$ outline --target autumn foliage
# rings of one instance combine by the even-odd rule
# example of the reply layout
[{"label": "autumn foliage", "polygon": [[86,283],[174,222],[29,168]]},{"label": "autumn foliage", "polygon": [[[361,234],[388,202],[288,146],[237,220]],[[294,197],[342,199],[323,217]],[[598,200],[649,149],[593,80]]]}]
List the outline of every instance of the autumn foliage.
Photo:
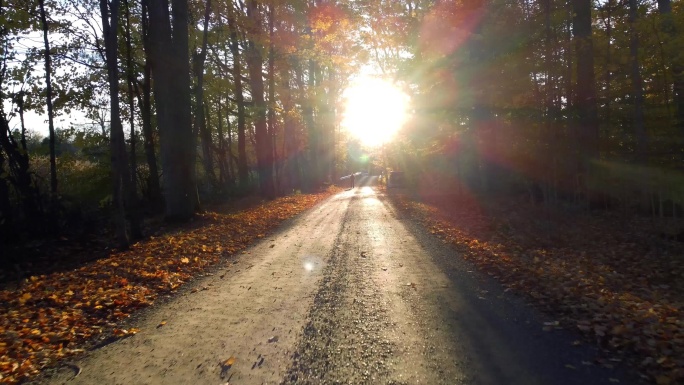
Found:
[{"label": "autumn foliage", "polygon": [[409,212],[426,226],[430,232],[456,248],[460,255],[503,284],[506,289],[526,296],[554,319],[541,327],[550,333],[557,328],[577,329],[585,338],[580,343],[596,345],[601,352],[594,362],[583,363],[611,367],[629,364],[637,369],[647,382],[662,385],[684,383],[684,262],[681,244],[664,240],[644,232],[648,219],[625,218],[622,214],[608,213],[592,215],[568,213],[513,199],[483,203],[472,196],[457,197],[452,195],[415,198],[402,194],[391,194],[398,207]]},{"label": "autumn foliage", "polygon": [[243,249],[285,220],[311,207],[332,194],[332,190],[321,193],[308,195],[296,195],[277,199],[246,210],[226,213],[224,209],[200,214],[194,222],[175,231],[149,238],[134,245],[128,251],[112,252],[109,256],[75,270],[31,277],[16,290],[0,290],[0,383],[17,383],[39,373],[41,369],[67,357],[72,357],[94,342],[111,340],[138,333],[135,328],[123,329],[120,322],[137,309],[152,305],[160,294],[173,292],[198,273]]}]

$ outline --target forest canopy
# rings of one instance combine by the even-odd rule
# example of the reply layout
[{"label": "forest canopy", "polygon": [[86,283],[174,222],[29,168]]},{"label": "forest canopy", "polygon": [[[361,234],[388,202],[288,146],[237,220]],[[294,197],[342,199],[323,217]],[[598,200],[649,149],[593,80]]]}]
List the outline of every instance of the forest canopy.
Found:
[{"label": "forest canopy", "polygon": [[142,235],[141,220],[161,213],[169,221],[187,221],[207,202],[255,193],[266,198],[318,189],[356,171],[403,170],[410,183],[449,190],[466,189],[478,193],[528,194],[534,201],[580,207],[617,207],[661,217],[680,217],[684,191],[681,175],[684,147],[683,23],[680,1],[525,1],[475,0],[446,2],[428,1],[271,1],[101,0],[98,4],[67,0],[1,0],[0,11],[0,235],[5,244],[58,233],[66,227],[112,226],[122,247]]}]

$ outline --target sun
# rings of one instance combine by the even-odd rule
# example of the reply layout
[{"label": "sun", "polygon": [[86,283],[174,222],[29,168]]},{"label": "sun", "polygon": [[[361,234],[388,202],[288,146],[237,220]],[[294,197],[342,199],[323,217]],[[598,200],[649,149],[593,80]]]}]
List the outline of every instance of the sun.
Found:
[{"label": "sun", "polygon": [[406,121],[409,98],[401,89],[389,82],[379,78],[366,76],[353,81],[344,92],[345,106],[343,115],[342,126],[365,145],[370,146],[378,146],[391,140],[396,133]]}]

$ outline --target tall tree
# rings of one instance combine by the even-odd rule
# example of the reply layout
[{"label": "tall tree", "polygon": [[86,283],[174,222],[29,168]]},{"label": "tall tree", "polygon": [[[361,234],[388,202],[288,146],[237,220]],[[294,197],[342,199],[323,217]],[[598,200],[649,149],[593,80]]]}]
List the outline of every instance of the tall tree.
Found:
[{"label": "tall tree", "polygon": [[204,101],[204,64],[206,60],[210,17],[211,11],[211,0],[206,0],[203,24],[202,42],[199,53],[194,54],[194,70],[196,78],[195,97],[195,129],[199,131],[201,140],[204,170],[206,175],[212,183],[215,183],[215,178],[213,161],[211,133],[205,123]]},{"label": "tall tree", "polygon": [[[597,156],[598,134],[598,122],[595,79],[594,70],[594,58],[592,34],[592,0],[572,0],[574,16],[573,23],[573,32],[575,40],[575,49],[577,60],[577,69],[576,90],[574,106],[577,112],[577,136],[579,140],[578,144],[583,151],[582,157],[584,162]],[[586,164],[581,167],[580,174],[586,170]]]},{"label": "tall tree", "polygon": [[162,198],[157,161],[155,151],[155,138],[152,125],[151,72],[151,52],[149,30],[149,0],[141,0],[141,6],[142,10],[141,17],[141,29],[144,54],[143,79],[142,86],[142,96],[138,95],[138,103],[140,107],[142,122],[142,128],[144,143],[144,147],[149,173],[147,184],[149,191],[149,197],[155,209],[161,208]]},{"label": "tall tree", "polygon": [[189,40],[188,36],[189,14],[187,0],[149,0],[149,26],[152,70],[154,80],[153,84],[157,115],[157,120],[160,132],[161,161],[164,174],[164,190],[166,209],[165,213],[168,220],[187,220],[193,216],[196,202],[195,167],[196,142],[192,127],[190,87]]},{"label": "tall tree", "polygon": [[105,47],[109,88],[110,108],[110,153],[111,158],[113,197],[116,208],[114,218],[118,242],[120,247],[125,248],[129,246],[129,239],[126,220],[126,206],[133,202],[128,201],[130,197],[131,179],[126,159],[125,140],[120,114],[119,89],[118,44],[119,0],[100,0],[100,6]]},{"label": "tall tree", "polygon": [[647,138],[644,123],[644,101],[641,72],[639,60],[639,38],[637,24],[638,6],[638,0],[629,0],[629,22],[630,44],[630,59],[632,90],[633,117],[636,145],[636,154],[639,159],[643,160],[645,155],[647,143]]},{"label": "tall tree", "polygon": [[254,111],[254,120],[257,163],[260,191],[265,197],[273,198],[275,194],[272,169],[273,165],[271,138],[268,134],[266,116],[266,105],[264,95],[262,44],[263,35],[261,13],[260,8],[256,0],[248,0],[247,5],[247,14],[250,24],[248,46],[246,57],[249,69],[252,100]]},{"label": "tall tree", "polygon": [[[674,103],[676,107],[676,123],[680,129],[684,129],[684,65],[682,61],[680,52],[675,47],[669,47],[669,58],[673,79],[673,83]],[[658,0],[658,9],[662,19],[661,26],[668,38],[670,45],[674,45],[679,36],[679,32],[676,27],[675,22],[673,18],[671,0]]]},{"label": "tall tree", "polygon": [[246,150],[246,137],[245,132],[246,128],[245,109],[245,104],[243,91],[241,57],[239,47],[238,29],[233,4],[229,4],[227,8],[228,16],[228,25],[230,33],[230,45],[229,45],[233,60],[233,78],[235,90],[234,96],[237,109],[237,125],[238,147],[238,175],[240,183],[243,187],[247,185],[248,181],[248,170]]},{"label": "tall tree", "polygon": [[58,185],[56,166],[56,162],[55,141],[54,116],[52,84],[52,69],[50,47],[48,36],[49,26],[45,9],[45,0],[39,0],[40,20],[41,18],[44,48],[44,62],[45,70],[46,92],[46,102],[48,115],[49,137],[50,165],[50,189],[53,199],[56,197]]},{"label": "tall tree", "polygon": [[125,26],[126,64],[126,77],[128,90],[129,124],[130,129],[129,133],[130,149],[130,181],[127,190],[128,212],[130,217],[131,229],[131,234],[134,239],[142,238],[142,231],[140,225],[140,218],[138,197],[136,188],[137,184],[137,175],[136,140],[137,136],[135,128],[135,113],[134,88],[136,80],[132,57],[133,53],[131,31],[131,23],[130,0],[124,0],[125,10]]}]

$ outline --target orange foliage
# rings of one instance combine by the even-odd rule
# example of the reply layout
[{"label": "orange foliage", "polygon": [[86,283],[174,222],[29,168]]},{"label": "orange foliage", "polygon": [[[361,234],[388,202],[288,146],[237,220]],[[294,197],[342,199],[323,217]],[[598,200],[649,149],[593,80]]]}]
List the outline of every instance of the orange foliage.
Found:
[{"label": "orange foliage", "polygon": [[199,215],[193,223],[172,233],[150,238],[134,245],[128,251],[112,252],[110,256],[75,270],[31,277],[16,291],[0,290],[0,383],[17,383],[39,373],[41,369],[62,359],[83,352],[82,346],[97,337],[109,337],[120,338],[135,334],[138,330],[117,328],[119,323],[137,309],[151,305],[159,294],[174,291],[201,271],[251,244],[283,221],[310,208],[331,194],[332,190],[319,194],[284,197],[246,210],[233,213],[207,212]]},{"label": "orange foliage", "polygon": [[684,265],[681,245],[665,242],[643,232],[650,226],[638,219],[627,221],[620,214],[574,215],[510,199],[482,205],[472,196],[459,198],[454,196],[426,197],[423,202],[412,201],[407,195],[391,195],[399,207],[406,210],[424,224],[430,232],[456,248],[464,258],[511,290],[527,296],[534,303],[561,321],[556,325],[543,327],[548,331],[563,327],[577,330],[585,335],[586,343],[597,345],[602,353],[595,363],[609,367],[623,360],[629,361],[647,380],[660,384],[684,383]]}]

